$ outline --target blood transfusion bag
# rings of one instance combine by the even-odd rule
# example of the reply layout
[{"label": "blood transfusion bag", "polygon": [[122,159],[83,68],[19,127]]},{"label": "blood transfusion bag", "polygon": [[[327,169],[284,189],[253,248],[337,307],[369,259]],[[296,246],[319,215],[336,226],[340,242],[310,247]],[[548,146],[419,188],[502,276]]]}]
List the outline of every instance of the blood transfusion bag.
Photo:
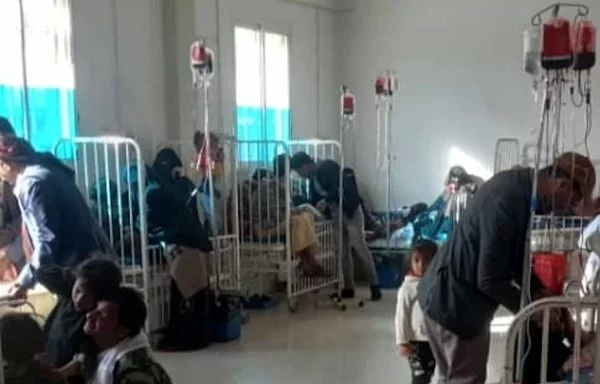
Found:
[{"label": "blood transfusion bag", "polygon": [[394,78],[390,75],[382,75],[377,77],[375,85],[376,95],[381,96],[390,96],[394,93],[396,86],[396,82]]},{"label": "blood transfusion bag", "polygon": [[574,70],[587,70],[593,67],[596,61],[596,28],[590,20],[586,19],[582,19],[575,25],[574,32]]},{"label": "blood transfusion bag", "polygon": [[543,32],[541,58],[541,64],[543,68],[547,70],[558,69],[565,69],[571,67],[573,60],[573,54],[570,22],[566,19],[557,17],[543,24]]},{"label": "blood transfusion bag", "polygon": [[342,112],[343,116],[351,118],[355,116],[355,97],[346,87],[342,87],[342,98],[341,102]]},{"label": "blood transfusion bag", "polygon": [[209,48],[205,46],[203,41],[199,40],[193,43],[190,47],[190,65],[193,72],[196,73],[196,71],[206,71],[206,74],[211,75],[213,74],[214,64],[214,52]]}]

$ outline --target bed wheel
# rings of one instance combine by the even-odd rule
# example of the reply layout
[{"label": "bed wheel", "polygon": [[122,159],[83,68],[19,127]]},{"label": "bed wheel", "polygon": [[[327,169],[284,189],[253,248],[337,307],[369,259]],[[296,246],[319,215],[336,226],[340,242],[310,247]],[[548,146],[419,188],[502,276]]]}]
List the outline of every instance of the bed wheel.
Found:
[{"label": "bed wheel", "polygon": [[297,301],[293,300],[288,300],[288,309],[290,313],[296,313],[298,308]]},{"label": "bed wheel", "polygon": [[344,312],[348,309],[347,308],[346,304],[341,304],[340,306],[339,304],[339,309],[343,312]]},{"label": "bed wheel", "polygon": [[358,303],[358,307],[361,308],[363,308],[365,305],[364,301],[362,300],[361,299]]}]

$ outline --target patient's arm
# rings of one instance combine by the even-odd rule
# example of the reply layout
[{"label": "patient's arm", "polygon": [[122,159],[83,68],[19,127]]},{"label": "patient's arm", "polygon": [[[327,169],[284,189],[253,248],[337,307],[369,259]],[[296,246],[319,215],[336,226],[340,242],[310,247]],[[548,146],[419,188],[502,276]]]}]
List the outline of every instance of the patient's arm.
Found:
[{"label": "patient's arm", "polygon": [[64,380],[65,379],[75,376],[79,375],[81,372],[81,364],[82,364],[79,360],[75,359],[70,362],[64,366],[56,370]]}]

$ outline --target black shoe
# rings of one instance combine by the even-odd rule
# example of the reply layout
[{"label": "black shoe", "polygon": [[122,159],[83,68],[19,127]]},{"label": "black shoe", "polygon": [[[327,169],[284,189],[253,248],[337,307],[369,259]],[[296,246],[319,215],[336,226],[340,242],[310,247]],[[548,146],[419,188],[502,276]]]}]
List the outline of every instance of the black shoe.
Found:
[{"label": "black shoe", "polygon": [[341,293],[342,300],[343,299],[351,299],[355,297],[355,293],[354,289],[343,289]]},{"label": "black shoe", "polygon": [[372,285],[374,286],[371,286],[371,300],[374,301],[380,301],[382,298],[382,293],[380,287],[376,285]]}]

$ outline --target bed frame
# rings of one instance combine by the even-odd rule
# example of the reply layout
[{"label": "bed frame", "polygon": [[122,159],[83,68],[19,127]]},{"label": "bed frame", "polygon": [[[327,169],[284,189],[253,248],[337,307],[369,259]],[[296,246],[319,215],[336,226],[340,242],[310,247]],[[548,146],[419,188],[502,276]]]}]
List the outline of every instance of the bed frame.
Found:
[{"label": "bed frame", "polygon": [[[259,188],[255,191],[248,187],[246,191],[242,191],[244,181],[241,182],[239,196],[247,196],[247,201],[255,203],[247,205],[242,201],[239,205],[240,224],[244,228],[240,229],[241,242],[240,246],[244,288],[249,292],[261,294],[270,289],[264,285],[265,277],[276,275],[286,284],[286,297],[290,311],[297,310],[297,298],[302,295],[333,286],[341,281],[341,254],[340,250],[342,227],[336,224],[341,222],[341,210],[333,220],[315,221],[318,244],[316,259],[331,276],[325,277],[306,277],[299,269],[299,260],[291,251],[292,215],[292,197],[300,194],[308,197],[308,184],[295,176],[289,169],[289,157],[300,150],[306,152],[316,161],[327,159],[336,160],[343,168],[343,159],[340,144],[335,141],[319,140],[287,141],[238,141],[238,170],[241,180],[249,180],[256,169],[263,169],[272,172],[274,167],[274,158],[279,154],[289,155],[285,164],[284,177],[280,179],[272,177],[269,182],[274,183],[273,190],[277,191],[284,190],[285,199],[262,195]],[[253,210],[257,208],[261,210],[273,211],[277,214],[284,212],[282,217],[271,217],[270,221],[282,224],[269,236],[254,236],[261,223],[256,223],[250,218],[258,216]]]}]

